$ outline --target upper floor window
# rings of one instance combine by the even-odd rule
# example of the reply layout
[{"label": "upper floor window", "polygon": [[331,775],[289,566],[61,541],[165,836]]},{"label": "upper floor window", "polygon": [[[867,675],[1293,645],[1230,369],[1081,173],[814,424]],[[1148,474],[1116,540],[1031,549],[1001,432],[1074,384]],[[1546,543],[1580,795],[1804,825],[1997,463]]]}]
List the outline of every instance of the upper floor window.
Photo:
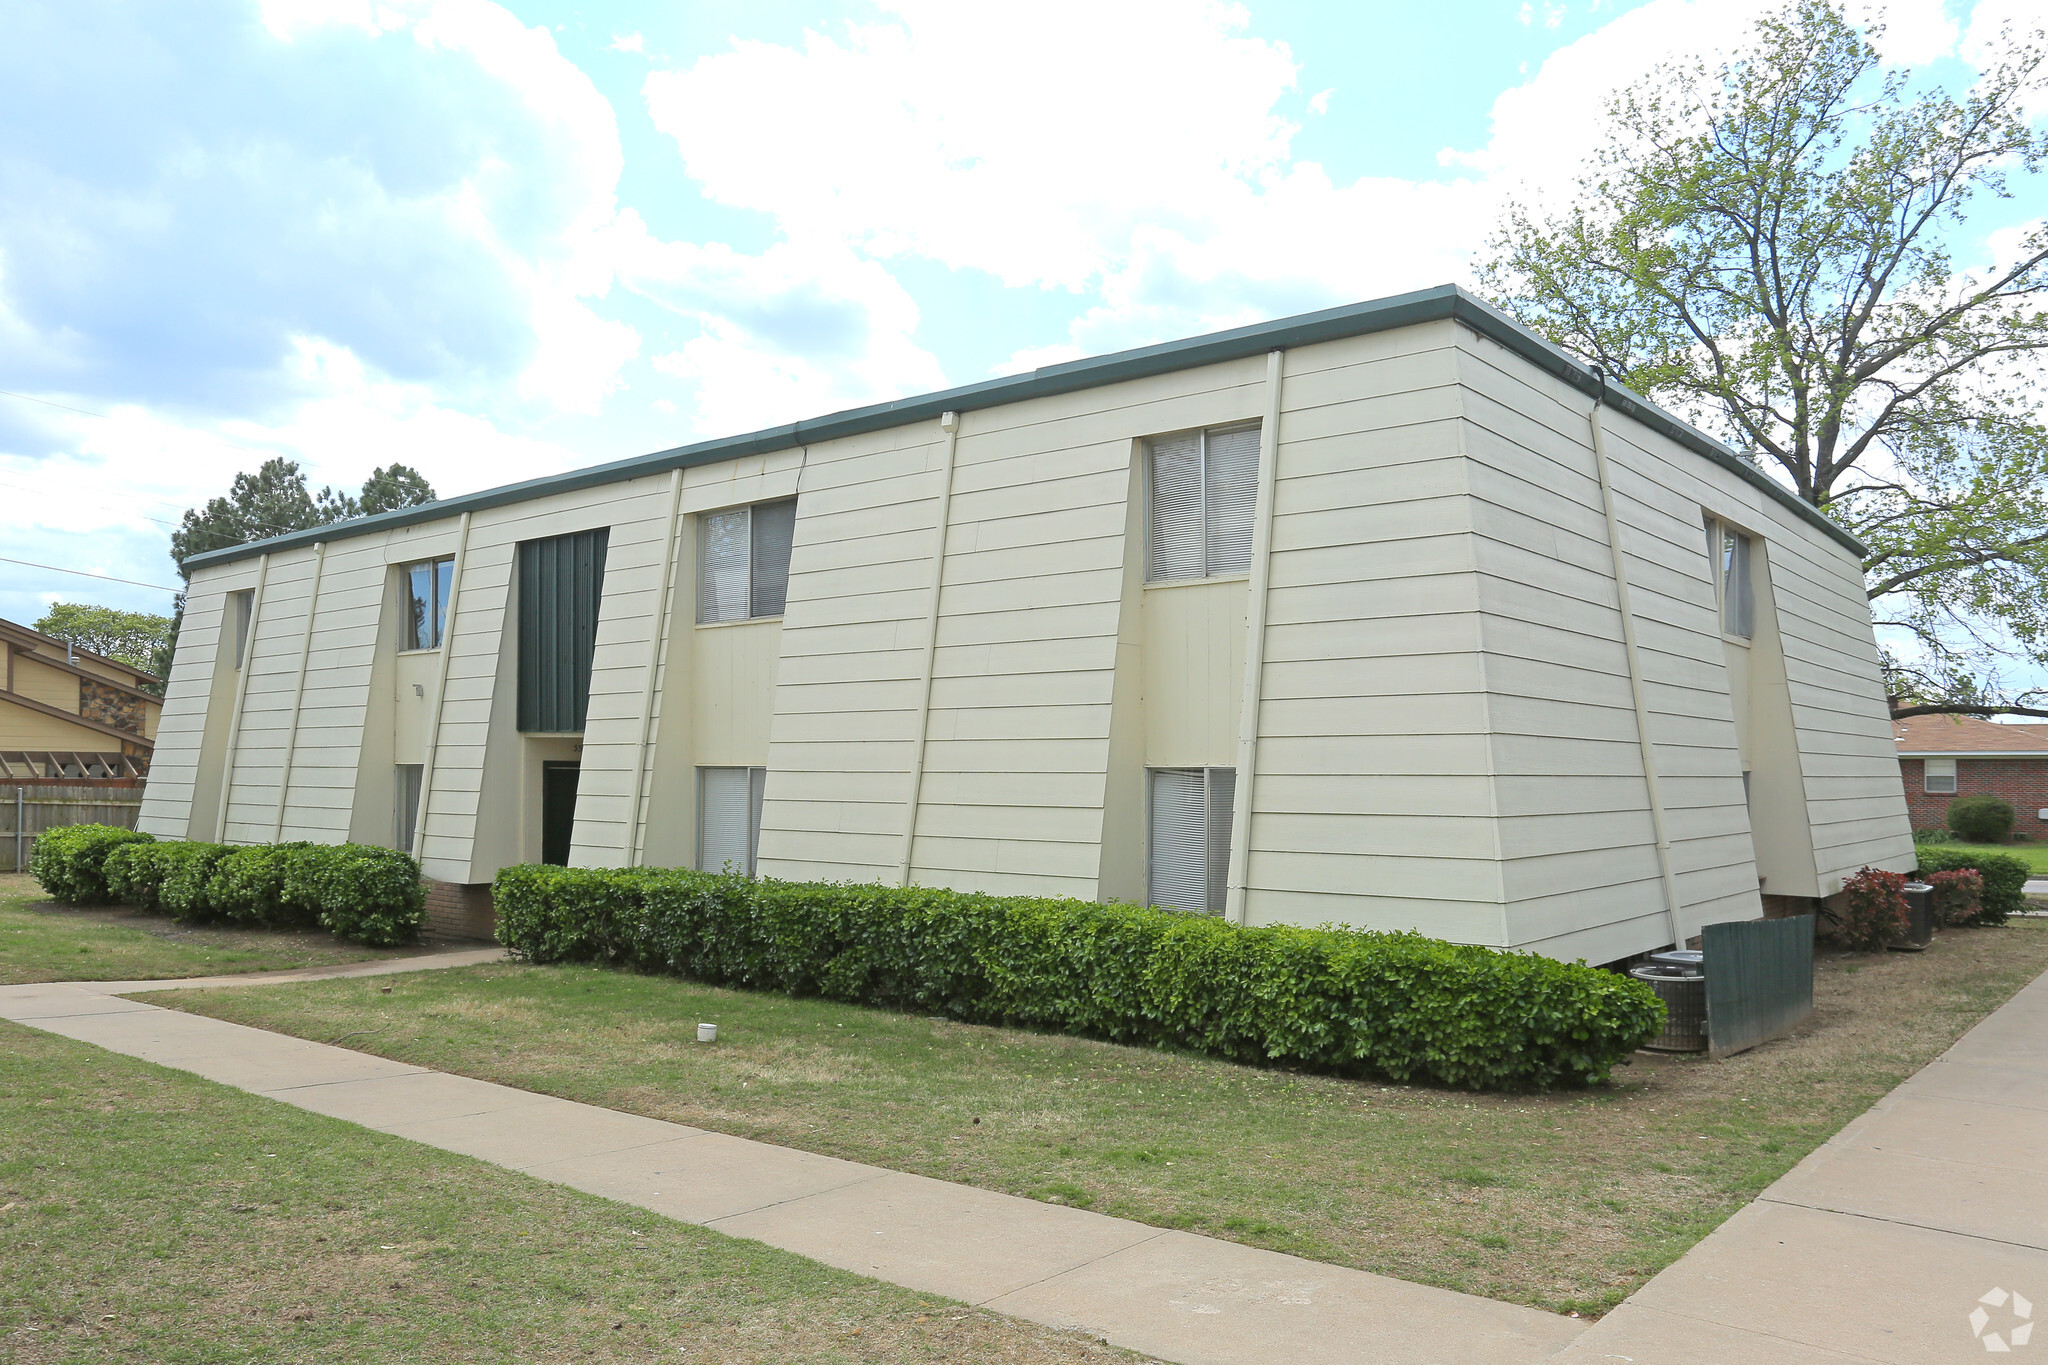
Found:
[{"label": "upper floor window", "polygon": [[254,589],[234,591],[231,595],[231,610],[233,615],[235,632],[234,667],[239,670],[244,665],[253,618]]},{"label": "upper floor window", "polygon": [[797,501],[789,499],[704,515],[700,519],[698,622],[713,623],[783,615],[785,607]]},{"label": "upper floor window", "polygon": [[1197,579],[1249,571],[1261,432],[1257,424],[1192,432],[1148,441],[1149,502],[1147,578],[1153,581]]},{"label": "upper floor window", "polygon": [[1706,527],[1709,558],[1714,576],[1722,630],[1727,634],[1747,639],[1754,635],[1754,598],[1752,584],[1752,538],[1713,518],[1707,518]]},{"label": "upper floor window", "polygon": [[409,650],[435,649],[441,645],[446,622],[447,603],[452,587],[453,561],[451,557],[409,565],[404,569],[409,611],[402,648]]}]

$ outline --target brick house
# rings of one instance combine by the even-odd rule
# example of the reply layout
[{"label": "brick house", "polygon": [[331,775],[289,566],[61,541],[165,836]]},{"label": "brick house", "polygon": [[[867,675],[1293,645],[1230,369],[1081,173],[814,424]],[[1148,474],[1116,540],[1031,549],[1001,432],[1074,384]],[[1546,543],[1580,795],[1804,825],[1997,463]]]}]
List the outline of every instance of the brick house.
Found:
[{"label": "brick house", "polygon": [[2014,832],[2048,840],[2048,724],[2003,724],[1970,717],[1935,715],[1912,717],[1893,724],[1913,829],[1942,828],[1949,803],[1961,796],[1991,794],[2009,801],[2018,813]]}]

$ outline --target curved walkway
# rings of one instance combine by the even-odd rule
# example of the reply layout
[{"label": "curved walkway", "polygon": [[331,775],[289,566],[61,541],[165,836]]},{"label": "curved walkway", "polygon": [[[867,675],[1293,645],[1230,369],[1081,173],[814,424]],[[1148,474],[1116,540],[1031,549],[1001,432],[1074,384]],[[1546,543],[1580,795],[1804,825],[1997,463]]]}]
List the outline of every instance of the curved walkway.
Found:
[{"label": "curved walkway", "polygon": [[814,1258],[839,1268],[1090,1335],[1184,1365],[1530,1365],[1552,1359],[1586,1324],[1540,1311],[1189,1234],[583,1105],[148,1004],[130,996],[153,990],[373,975],[494,960],[498,949],[350,966],[179,981],[47,984],[0,988],[0,1017],[175,1068],[301,1107]]},{"label": "curved walkway", "polygon": [[1596,1325],[1299,1258],[587,1106],[159,1007],[128,997],[153,990],[386,974],[497,960],[496,948],[340,967],[188,980],[0,987],[0,1016],[183,1070],[318,1112],[809,1256],[844,1269],[1067,1328],[1187,1365],[1288,1361],[1312,1365],[1586,1365],[1612,1361],[1641,1365],[1927,1365],[2034,1346],[2032,1322],[2048,1315],[2048,975],[2028,986]]}]

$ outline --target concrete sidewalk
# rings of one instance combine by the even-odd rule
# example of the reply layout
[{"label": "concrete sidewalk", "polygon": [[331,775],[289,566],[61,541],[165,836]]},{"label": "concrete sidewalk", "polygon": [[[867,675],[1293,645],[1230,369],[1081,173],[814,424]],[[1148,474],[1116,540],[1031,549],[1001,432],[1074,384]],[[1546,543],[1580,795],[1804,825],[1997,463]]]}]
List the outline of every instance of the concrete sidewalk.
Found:
[{"label": "concrete sidewalk", "polygon": [[1583,1335],[1559,1357],[1560,1365],[1629,1360],[1644,1365],[1929,1365],[1976,1360],[2017,1347],[2048,1348],[2048,1328],[2028,1325],[2048,1317],[2048,976],[2031,983],[1933,1063],[1904,1083]]},{"label": "concrete sidewalk", "polygon": [[[1584,1330],[1584,1323],[1539,1311],[1179,1232],[582,1105],[155,1006],[128,996],[140,991],[405,971],[397,962],[199,981],[30,985],[0,988],[0,1016],[356,1123],[808,1256],[836,1267],[1059,1327],[1075,1327],[1132,1349],[1190,1365],[1529,1365],[1552,1358]],[[410,960],[420,966],[453,966],[498,955],[491,949]]]}]

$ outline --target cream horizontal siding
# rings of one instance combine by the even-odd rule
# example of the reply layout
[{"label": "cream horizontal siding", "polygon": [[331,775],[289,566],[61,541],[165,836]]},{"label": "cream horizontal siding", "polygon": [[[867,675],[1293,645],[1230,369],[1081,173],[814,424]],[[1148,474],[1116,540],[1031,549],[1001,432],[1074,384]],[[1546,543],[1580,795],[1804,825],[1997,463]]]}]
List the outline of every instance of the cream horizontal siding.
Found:
[{"label": "cream horizontal siding", "polygon": [[229,593],[254,575],[249,564],[240,563],[196,571],[188,585],[180,627],[137,828],[166,839],[187,836],[201,761],[218,648]]},{"label": "cream horizontal siding", "polygon": [[1433,326],[1300,348],[1286,355],[1275,467],[1256,777],[1236,798],[1252,802],[1246,880],[1249,923],[1342,921],[1362,927],[1408,929],[1472,942],[1502,942],[1499,869],[1492,815],[1470,514],[1456,418],[1458,402],[1452,328]]},{"label": "cream horizontal siding", "polygon": [[[1127,554],[1125,523],[1135,441],[1146,436],[1255,417],[1263,366],[1253,360],[965,414],[956,447],[912,873],[915,881],[1093,896],[1098,886],[1112,688]],[[943,446],[934,423],[917,432],[924,458],[915,468],[899,458],[877,477],[849,476],[852,458],[829,445],[814,447],[799,519],[762,846],[765,869],[798,875],[893,879],[899,860],[919,702]],[[803,821],[817,825],[820,799],[856,805],[837,839],[786,827],[777,810],[800,793]],[[813,568],[818,536],[872,531],[876,554],[854,563],[843,541],[821,557],[837,575]],[[909,557],[900,531],[911,515],[925,528],[919,555]],[[854,651],[867,668],[823,662],[842,649]],[[809,477],[829,480],[830,497],[813,499]],[[894,805],[893,827],[878,809]],[[832,738],[835,714],[847,732]]]},{"label": "cream horizontal siding", "polygon": [[[1489,712],[1494,760],[1502,777],[1533,779],[1523,794],[1549,800],[1501,819],[1503,875],[1511,938],[1520,944],[1576,935],[1634,952],[1671,942],[1642,757],[1585,398],[1492,343],[1469,337],[1460,352],[1490,684]],[[1708,921],[1759,914],[1732,706],[1705,554],[1697,500],[1672,489],[1672,463],[1637,446],[1639,425],[1611,410],[1603,415],[1653,743],[1662,783],[1672,871],[1679,894],[1681,937]],[[1595,809],[1578,806],[1582,789],[1556,780],[1590,775],[1617,780]],[[1557,698],[1530,686],[1543,660],[1551,677],[1572,676],[1573,697]],[[1580,835],[1563,847],[1545,842],[1567,816]],[[1586,838],[1587,821],[1610,826],[1610,836]],[[1586,898],[1579,913],[1561,909],[1574,896]]]},{"label": "cream horizontal siding", "polygon": [[[770,769],[759,849],[763,872],[799,879],[891,879],[900,859],[917,710],[921,700],[924,640],[942,451],[936,422],[815,445],[804,454],[786,609],[780,628],[765,752],[760,760]],[[699,643],[715,642],[720,631],[699,631]]]}]

